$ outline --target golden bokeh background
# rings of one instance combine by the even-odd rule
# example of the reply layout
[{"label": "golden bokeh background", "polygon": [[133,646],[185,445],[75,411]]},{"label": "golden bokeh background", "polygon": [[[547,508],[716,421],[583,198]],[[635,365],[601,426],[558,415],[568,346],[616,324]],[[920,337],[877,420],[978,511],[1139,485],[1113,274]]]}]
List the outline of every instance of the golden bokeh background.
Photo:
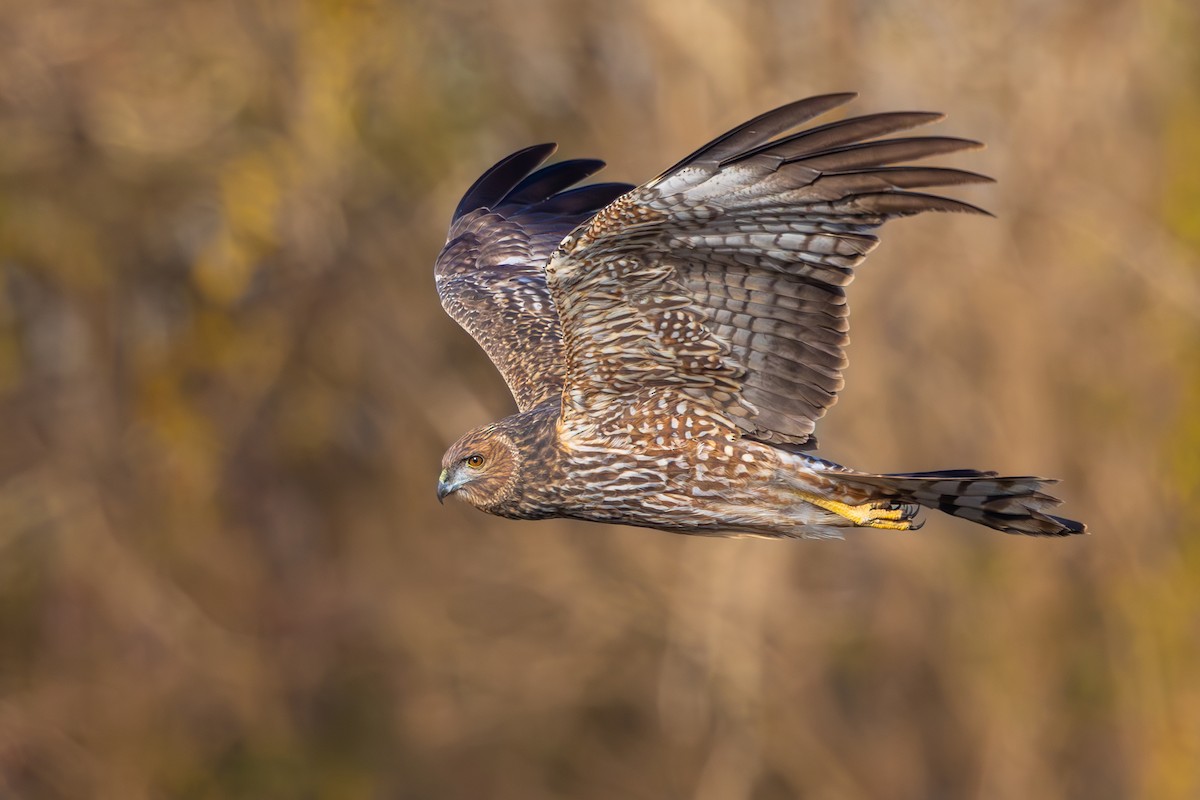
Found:
[{"label": "golden bokeh background", "polygon": [[[16,798],[689,798],[721,800],[916,798],[1198,798],[1200,789],[1200,6],[1180,0],[987,0],[979,3],[747,0],[467,3],[267,0],[4,0],[0,15],[0,796]],[[1000,179],[956,193],[998,217],[930,216],[893,223],[851,290],[854,326],[848,389],[820,429],[825,457],[877,471],[972,467],[1063,477],[1064,514],[1087,520],[1093,535],[1062,541],[1020,540],[935,514],[920,535],[853,531],[844,543],[713,540],[561,521],[510,523],[434,497],[440,454],[465,429],[509,413],[512,401],[486,359],[439,309],[430,272],[453,207],[477,173],[513,149],[556,138],[562,157],[602,156],[607,180],[643,181],[712,136],[766,109],[809,94],[859,90],[852,114],[916,108],[951,112],[935,132],[984,139],[990,148],[943,161]]]}]

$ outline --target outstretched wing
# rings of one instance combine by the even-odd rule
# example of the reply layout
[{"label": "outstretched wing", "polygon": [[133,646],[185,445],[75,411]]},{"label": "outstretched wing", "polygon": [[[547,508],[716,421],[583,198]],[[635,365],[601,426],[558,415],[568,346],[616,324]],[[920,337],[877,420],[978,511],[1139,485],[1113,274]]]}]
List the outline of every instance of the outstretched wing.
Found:
[{"label": "outstretched wing", "polygon": [[844,290],[856,267],[878,243],[872,232],[890,218],[930,211],[986,212],[958,201],[911,191],[918,188],[990,181],[987,177],[954,169],[893,165],[980,146],[977,142],[945,137],[877,138],[941,119],[941,115],[917,112],[878,114],[847,119],[779,138],[772,138],[855,97],[851,93],[804,99],[758,117],[711,142],[651,182],[617,199],[561,243],[548,264],[549,287],[564,328],[567,374],[565,399],[568,410],[600,418],[623,410],[632,389],[668,385],[724,413],[750,437],[785,446],[810,446],[814,426],[842,389],[848,326]]},{"label": "outstretched wing", "polygon": [[568,189],[605,166],[599,160],[572,160],[537,169],[556,149],[552,143],[527,148],[505,158],[483,174],[465,194],[454,215],[446,243],[435,264],[436,285],[443,307],[480,345],[501,373],[522,412],[561,392],[565,369],[561,351],[560,324],[546,285],[544,267],[551,252],[567,234],[621,194],[633,188],[629,184],[603,183]]}]

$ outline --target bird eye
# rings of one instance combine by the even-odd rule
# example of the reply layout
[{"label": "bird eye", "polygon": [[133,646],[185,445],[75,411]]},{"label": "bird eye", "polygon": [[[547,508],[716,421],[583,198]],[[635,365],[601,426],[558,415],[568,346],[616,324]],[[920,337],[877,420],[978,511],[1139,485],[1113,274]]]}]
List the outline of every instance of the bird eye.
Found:
[{"label": "bird eye", "polygon": [[466,464],[473,469],[477,469],[483,466],[485,460],[483,456],[479,454],[473,454],[466,459]]}]

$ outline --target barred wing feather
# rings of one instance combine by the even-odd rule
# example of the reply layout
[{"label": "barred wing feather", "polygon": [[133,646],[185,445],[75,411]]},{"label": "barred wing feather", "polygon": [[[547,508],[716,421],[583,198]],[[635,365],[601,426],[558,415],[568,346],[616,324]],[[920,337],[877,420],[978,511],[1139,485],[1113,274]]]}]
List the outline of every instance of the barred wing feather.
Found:
[{"label": "barred wing feather", "polygon": [[747,436],[789,448],[812,446],[815,423],[833,403],[843,384],[848,325],[844,287],[877,241],[873,231],[889,219],[929,211],[987,213],[960,201],[911,190],[990,181],[984,176],[956,169],[907,166],[898,164],[981,146],[977,142],[949,137],[876,138],[939,120],[942,115],[919,112],[877,114],[844,120],[779,138],[772,138],[854,97],[841,93],[799,101],[758,117],[713,141],[644,186],[618,198],[564,240],[547,265],[550,292],[562,321],[568,410],[598,416],[622,413],[631,388],[669,385],[729,416]]},{"label": "barred wing feather", "polygon": [[544,268],[549,256],[566,234],[632,186],[607,182],[569,189],[604,166],[598,160],[572,160],[537,169],[555,150],[553,143],[527,148],[507,157],[483,174],[464,196],[455,213],[445,246],[436,261],[435,276],[439,296],[446,312],[478,342],[501,373],[522,412],[560,394],[564,374],[559,321],[546,284]]}]

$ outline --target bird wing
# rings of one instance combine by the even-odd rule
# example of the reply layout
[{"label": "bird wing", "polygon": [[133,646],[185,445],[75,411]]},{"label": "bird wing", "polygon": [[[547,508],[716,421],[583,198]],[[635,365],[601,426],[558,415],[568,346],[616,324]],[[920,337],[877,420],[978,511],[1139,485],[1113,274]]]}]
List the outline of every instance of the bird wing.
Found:
[{"label": "bird wing", "polygon": [[546,284],[544,267],[548,257],[564,236],[632,186],[626,184],[602,183],[569,189],[605,166],[598,160],[572,160],[537,169],[557,148],[552,143],[527,148],[510,155],[485,172],[465,194],[455,212],[446,242],[435,264],[435,277],[439,297],[447,313],[478,342],[502,375],[522,412],[561,392],[564,373],[559,320]]},{"label": "bird wing", "polygon": [[857,117],[774,138],[855,97],[851,93],[803,99],[762,115],[714,140],[653,180],[613,202],[563,240],[547,266],[550,291],[563,327],[567,373],[563,403],[568,412],[600,417],[623,410],[633,389],[655,386],[672,387],[722,412],[749,437],[786,447],[811,447],[815,423],[834,402],[843,382],[848,327],[845,291],[855,268],[878,243],[872,232],[889,219],[929,211],[986,212],[956,200],[910,191],[917,188],[991,181],[986,177],[961,170],[895,165],[981,145],[973,141],[942,137],[875,139],[941,119],[939,114],[904,112]]}]

